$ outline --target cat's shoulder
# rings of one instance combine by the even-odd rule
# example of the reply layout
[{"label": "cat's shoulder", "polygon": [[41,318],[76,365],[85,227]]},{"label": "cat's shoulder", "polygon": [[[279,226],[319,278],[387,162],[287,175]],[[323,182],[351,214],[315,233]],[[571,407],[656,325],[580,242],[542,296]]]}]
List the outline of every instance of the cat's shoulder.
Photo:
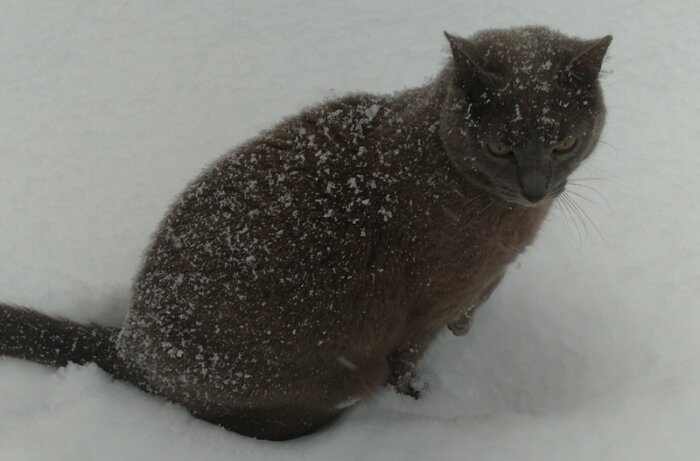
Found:
[{"label": "cat's shoulder", "polygon": [[369,130],[380,123],[382,117],[391,111],[393,100],[392,96],[363,93],[352,93],[341,97],[326,100],[320,103],[306,108],[296,115],[286,119],[269,132],[265,133],[262,139],[296,137],[301,133],[306,133],[322,135],[326,139],[336,139],[340,142],[356,142],[366,136]]}]

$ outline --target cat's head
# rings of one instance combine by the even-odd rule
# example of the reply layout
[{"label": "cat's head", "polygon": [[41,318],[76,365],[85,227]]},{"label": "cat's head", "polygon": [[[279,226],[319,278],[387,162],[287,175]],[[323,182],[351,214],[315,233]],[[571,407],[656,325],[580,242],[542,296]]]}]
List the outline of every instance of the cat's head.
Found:
[{"label": "cat's head", "polygon": [[509,202],[530,205],[541,203],[563,191],[568,176],[591,152],[597,143],[605,117],[605,109],[598,79],[602,61],[613,37],[587,41],[571,38],[543,27],[527,27],[514,29],[483,31],[467,40],[446,34],[452,51],[453,59],[447,70],[447,95],[441,112],[440,135],[449,157],[458,170],[473,184]]}]

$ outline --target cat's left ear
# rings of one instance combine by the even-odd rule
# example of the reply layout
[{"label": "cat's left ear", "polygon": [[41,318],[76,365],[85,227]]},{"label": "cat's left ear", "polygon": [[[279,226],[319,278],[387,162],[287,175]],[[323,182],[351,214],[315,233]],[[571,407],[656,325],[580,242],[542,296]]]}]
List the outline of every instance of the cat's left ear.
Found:
[{"label": "cat's left ear", "polygon": [[492,74],[481,69],[474,58],[473,47],[470,41],[452,35],[446,32],[443,32],[449,43],[452,53],[456,80],[462,86],[476,87],[478,84],[485,85],[493,84],[495,78]]},{"label": "cat's left ear", "polygon": [[612,40],[612,36],[609,35],[602,38],[585,42],[585,46],[583,51],[579,52],[565,68],[564,73],[566,78],[574,82],[582,83],[586,85],[592,85],[599,75],[601,68],[603,59]]}]

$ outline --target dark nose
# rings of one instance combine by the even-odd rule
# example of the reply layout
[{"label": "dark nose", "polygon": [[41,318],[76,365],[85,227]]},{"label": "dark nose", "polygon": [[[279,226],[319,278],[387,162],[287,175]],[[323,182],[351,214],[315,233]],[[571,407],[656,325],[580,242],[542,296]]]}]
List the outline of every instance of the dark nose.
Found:
[{"label": "dark nose", "polygon": [[521,177],[521,184],[522,194],[524,198],[533,203],[536,203],[542,200],[547,194],[548,185],[546,177],[542,174],[537,172],[529,172]]}]

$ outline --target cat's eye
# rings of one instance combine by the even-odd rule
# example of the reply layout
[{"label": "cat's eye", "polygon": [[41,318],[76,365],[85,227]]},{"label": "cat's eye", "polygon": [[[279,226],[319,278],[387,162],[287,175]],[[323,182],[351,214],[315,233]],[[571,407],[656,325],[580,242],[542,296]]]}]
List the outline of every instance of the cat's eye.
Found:
[{"label": "cat's eye", "polygon": [[486,144],[486,146],[488,151],[492,154],[496,156],[504,156],[508,155],[512,153],[512,149],[504,144],[496,142],[490,142]]},{"label": "cat's eye", "polygon": [[569,137],[557,144],[553,148],[553,153],[566,153],[572,150],[576,146],[577,138]]}]

